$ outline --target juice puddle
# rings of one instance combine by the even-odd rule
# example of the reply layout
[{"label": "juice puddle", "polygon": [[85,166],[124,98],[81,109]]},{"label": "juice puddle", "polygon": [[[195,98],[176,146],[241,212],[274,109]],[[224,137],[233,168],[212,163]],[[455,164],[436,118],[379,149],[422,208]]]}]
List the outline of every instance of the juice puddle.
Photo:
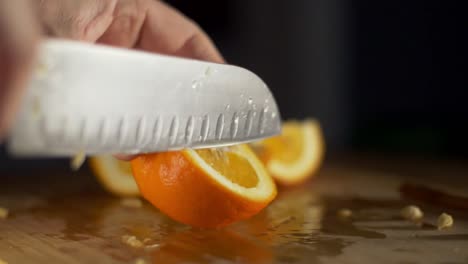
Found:
[{"label": "juice puddle", "polygon": [[[340,255],[346,247],[354,243],[358,239],[386,239],[385,230],[393,227],[384,224],[399,220],[399,210],[408,203],[398,200],[368,200],[361,198],[343,198],[322,196],[312,192],[309,185],[302,188],[283,192],[279,196],[268,208],[249,220],[240,222],[222,230],[208,230],[196,229],[176,223],[145,202],[142,208],[128,208],[121,205],[120,199],[99,191],[74,193],[48,198],[46,204],[31,209],[15,212],[11,221],[25,222],[25,226],[17,226],[32,233],[48,236],[64,254],[80,257],[86,248],[70,242],[81,242],[88,248],[94,248],[118,261],[130,261],[142,256],[151,262],[175,263],[179,262],[202,263],[212,262],[235,263],[269,263],[274,262],[289,263],[301,260],[317,261],[322,257],[331,257]],[[145,245],[141,248],[133,248],[121,242],[121,238],[126,235],[134,236]],[[342,208],[349,208],[352,212],[352,216],[348,218],[339,217],[337,213]],[[376,223],[384,223],[378,227],[372,227]]]}]

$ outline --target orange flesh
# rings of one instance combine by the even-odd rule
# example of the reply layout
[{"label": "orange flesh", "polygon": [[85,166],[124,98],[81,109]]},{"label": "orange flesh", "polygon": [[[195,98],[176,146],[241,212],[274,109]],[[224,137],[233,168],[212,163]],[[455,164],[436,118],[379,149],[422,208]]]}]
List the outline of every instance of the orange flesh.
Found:
[{"label": "orange flesh", "polygon": [[247,188],[251,188],[257,186],[258,180],[256,173],[249,163],[246,159],[228,150],[224,149],[203,149],[199,150],[196,150],[197,154],[208,164],[214,169],[222,175],[227,178],[231,181],[243,187]]},{"label": "orange flesh", "polygon": [[293,162],[299,159],[302,155],[302,144],[303,146],[302,137],[302,130],[299,128],[300,124],[298,124],[282,128],[283,130],[282,135],[277,137],[271,138],[264,141],[264,146],[270,153],[274,153],[275,159],[287,163]]}]

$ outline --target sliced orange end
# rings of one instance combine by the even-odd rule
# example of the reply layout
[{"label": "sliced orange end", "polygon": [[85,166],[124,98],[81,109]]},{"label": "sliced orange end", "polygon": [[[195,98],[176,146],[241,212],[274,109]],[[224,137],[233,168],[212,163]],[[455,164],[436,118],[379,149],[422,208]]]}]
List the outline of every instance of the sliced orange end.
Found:
[{"label": "sliced orange end", "polygon": [[208,228],[224,226],[234,222],[248,218],[257,213],[270,203],[276,195],[276,189],[275,184],[254,152],[246,145],[239,145],[221,149],[188,150],[141,155],[131,161],[133,174],[143,196],[155,206],[175,220],[189,225]]},{"label": "sliced orange end", "polygon": [[124,161],[119,160],[110,155],[104,155],[102,156],[91,157],[89,160],[91,168],[94,174],[95,174],[102,185],[106,190],[118,196],[139,196],[139,190],[137,185],[133,177],[130,162]]},{"label": "sliced orange end", "polygon": [[319,123],[315,120],[307,120],[302,122],[296,121],[287,121],[283,123],[282,134],[279,136],[267,139],[259,142],[253,143],[253,146],[259,156],[264,163],[268,171],[277,182],[284,185],[294,185],[303,182],[313,176],[320,166],[324,156],[325,146],[322,131]]}]

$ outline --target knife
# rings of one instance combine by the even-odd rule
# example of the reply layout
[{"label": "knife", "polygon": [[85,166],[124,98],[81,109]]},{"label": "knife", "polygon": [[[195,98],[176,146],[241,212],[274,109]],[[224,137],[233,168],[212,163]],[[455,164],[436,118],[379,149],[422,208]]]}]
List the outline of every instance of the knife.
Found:
[{"label": "knife", "polygon": [[15,156],[73,156],[82,151],[88,155],[114,153],[130,154],[176,150],[186,148],[207,148],[224,146],[257,140],[279,134],[281,126],[281,118],[273,96],[263,81],[250,71],[236,66],[206,62],[151,53],[71,41],[48,39],[41,44],[36,67],[8,142],[8,151]]}]

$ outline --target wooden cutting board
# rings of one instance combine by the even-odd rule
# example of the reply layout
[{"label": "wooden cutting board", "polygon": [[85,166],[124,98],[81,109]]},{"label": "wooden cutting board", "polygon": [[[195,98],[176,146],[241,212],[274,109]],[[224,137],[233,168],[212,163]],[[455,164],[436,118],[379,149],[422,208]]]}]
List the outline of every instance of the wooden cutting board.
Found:
[{"label": "wooden cutting board", "polygon": [[[220,230],[195,229],[176,223],[145,202],[141,208],[124,207],[121,199],[104,192],[87,169],[74,173],[66,169],[29,170],[13,173],[6,170],[0,172],[0,206],[9,209],[9,217],[0,221],[0,259],[8,263],[237,263],[423,263],[468,263],[468,213],[462,208],[457,208],[439,199],[425,201],[423,196],[402,195],[400,191],[401,184],[408,181],[430,187],[433,183],[457,194],[463,193],[459,175],[468,171],[463,165],[458,167],[455,174],[452,165],[440,165],[436,162],[410,162],[404,167],[400,161],[385,160],[379,163],[372,159],[350,157],[327,163],[316,179],[303,186],[281,190],[277,199],[266,209],[251,219]],[[424,223],[419,225],[400,219],[400,208],[410,204],[415,204],[421,207],[425,214]],[[456,219],[453,228],[445,230],[436,230],[436,217],[443,212],[450,213]],[[130,236],[141,242],[141,246],[133,247],[121,240]],[[352,211],[352,217],[340,217],[338,212],[346,207]],[[434,172],[450,173],[437,176]]]}]

